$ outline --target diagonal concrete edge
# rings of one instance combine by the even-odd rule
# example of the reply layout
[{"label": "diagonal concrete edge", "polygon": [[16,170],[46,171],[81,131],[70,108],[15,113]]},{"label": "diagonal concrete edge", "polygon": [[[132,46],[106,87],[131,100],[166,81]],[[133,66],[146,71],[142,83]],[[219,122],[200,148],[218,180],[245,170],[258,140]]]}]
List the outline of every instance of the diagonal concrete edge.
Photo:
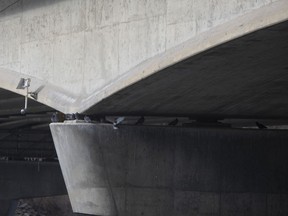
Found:
[{"label": "diagonal concrete edge", "polygon": [[283,1],[278,1],[249,12],[248,13],[235,18],[223,24],[213,27],[207,31],[203,32],[181,44],[147,60],[132,69],[116,80],[99,91],[92,94],[88,97],[83,99],[78,109],[83,112],[98,102],[110,96],[118,91],[143,79],[159,71],[197,54],[224,43],[261,29],[288,20],[288,0],[281,0]]},{"label": "diagonal concrete edge", "polygon": [[105,164],[99,143],[95,142],[95,136],[93,124],[73,124],[52,123],[50,127],[63,175],[68,192],[72,207],[74,212],[99,215],[117,215],[117,210],[107,175]]}]

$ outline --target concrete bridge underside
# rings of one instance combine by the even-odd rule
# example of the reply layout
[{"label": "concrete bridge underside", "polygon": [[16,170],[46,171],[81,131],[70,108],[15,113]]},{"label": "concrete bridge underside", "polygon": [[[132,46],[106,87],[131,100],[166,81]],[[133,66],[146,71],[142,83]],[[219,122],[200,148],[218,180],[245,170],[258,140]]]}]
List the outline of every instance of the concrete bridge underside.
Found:
[{"label": "concrete bridge underside", "polygon": [[[16,1],[8,0],[0,5],[2,9],[0,20],[1,53],[0,62],[0,87],[24,95],[24,90],[15,90],[21,76],[32,78],[30,90],[38,92],[38,101],[64,113],[81,112],[103,114],[140,115],[208,115],[238,117],[248,116],[273,117],[284,115],[287,105],[282,95],[285,88],[287,65],[287,33],[288,5],[287,0],[272,1],[268,0],[226,1],[183,1],[167,0],[126,2],[125,0],[109,1],[83,1],[79,0],[65,1],[46,0],[41,2],[33,0],[25,1]],[[260,101],[261,107],[256,105],[255,101]],[[279,104],[276,113],[274,104]],[[274,25],[269,29],[257,30]],[[243,36],[252,32],[249,36]]]},{"label": "concrete bridge underside", "polygon": [[216,119],[233,118],[274,118],[279,119],[288,117],[287,109],[288,109],[287,91],[288,75],[288,21],[266,28],[213,48],[171,66],[134,84],[129,86],[122,90],[101,101],[88,110],[87,113],[97,113],[105,115],[109,114],[128,115],[144,115],[189,116],[196,118],[212,118]]},{"label": "concrete bridge underside", "polygon": [[[80,113],[99,116],[156,116],[185,117],[198,120],[208,119],[245,118],[283,120],[288,118],[287,86],[288,80],[288,0],[247,0],[243,1],[185,0],[117,0],[113,1],[97,0],[8,0],[0,2],[0,89],[0,130],[1,158],[8,159],[2,152],[25,158],[25,154],[18,154],[19,142],[26,143],[21,147],[35,158],[46,149],[45,158],[56,157],[51,146],[51,136],[46,134],[51,111],[55,110],[65,113]],[[173,127],[144,125],[136,126],[118,125],[118,131],[110,124],[76,121],[72,122],[56,123],[50,126],[68,193],[74,212],[112,216],[127,216],[244,215],[288,215],[287,180],[287,131],[221,129],[217,128],[191,128],[192,124]],[[21,78],[31,78],[30,92],[38,92],[38,99],[29,104],[30,114],[24,117],[17,115],[24,101],[13,93],[24,95],[26,91],[15,89]],[[33,152],[34,144],[38,142],[48,142]],[[16,149],[6,149],[14,145]]]},{"label": "concrete bridge underside", "polygon": [[[189,116],[195,119],[208,118],[216,119],[235,118],[254,118],[287,119],[288,103],[286,99],[286,94],[288,78],[287,74],[288,66],[288,22],[286,21],[257,31],[210,49],[166,68],[140,81],[130,85],[100,101],[85,111],[86,114],[96,114],[100,116],[110,115],[139,116],[143,115],[158,116]],[[1,115],[18,114],[24,103],[24,99],[11,93],[7,94],[4,90],[0,110]],[[31,112],[42,112],[53,111],[57,106],[53,108],[35,103],[31,98],[29,105]],[[14,91],[21,76],[18,74],[13,85],[10,90]],[[7,101],[9,94],[13,99]],[[6,79],[4,74],[0,82]],[[41,97],[41,91],[38,96]]]}]

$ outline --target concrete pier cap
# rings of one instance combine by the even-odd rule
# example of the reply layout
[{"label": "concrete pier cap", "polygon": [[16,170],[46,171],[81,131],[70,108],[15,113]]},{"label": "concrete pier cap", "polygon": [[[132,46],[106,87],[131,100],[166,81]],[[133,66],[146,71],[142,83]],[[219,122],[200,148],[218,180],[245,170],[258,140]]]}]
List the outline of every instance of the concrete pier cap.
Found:
[{"label": "concrete pier cap", "polygon": [[70,199],[74,212],[96,215],[143,216],[230,215],[276,215],[280,212],[284,212],[288,203],[287,172],[288,135],[287,131],[205,128],[166,127],[158,126],[137,126],[119,125],[119,130],[114,130],[112,125],[105,124],[77,123],[66,122],[50,124],[52,134]]}]

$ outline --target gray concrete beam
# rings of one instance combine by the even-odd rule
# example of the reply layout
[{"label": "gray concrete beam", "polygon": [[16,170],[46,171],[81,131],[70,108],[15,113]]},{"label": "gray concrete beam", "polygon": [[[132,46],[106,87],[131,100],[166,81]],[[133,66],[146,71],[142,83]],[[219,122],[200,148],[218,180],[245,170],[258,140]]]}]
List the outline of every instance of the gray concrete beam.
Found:
[{"label": "gray concrete beam", "polygon": [[[287,196],[288,192],[287,187],[288,174],[287,169],[288,160],[287,131],[249,130],[222,129],[138,126],[120,126],[118,130],[113,130],[112,125],[80,123],[57,123],[50,125],[54,141],[73,210],[82,213],[99,215],[138,216],[142,215],[157,216],[171,215],[175,216],[208,215],[275,215],[278,211],[287,213],[285,206],[288,202]],[[278,198],[280,211],[277,203]]]}]

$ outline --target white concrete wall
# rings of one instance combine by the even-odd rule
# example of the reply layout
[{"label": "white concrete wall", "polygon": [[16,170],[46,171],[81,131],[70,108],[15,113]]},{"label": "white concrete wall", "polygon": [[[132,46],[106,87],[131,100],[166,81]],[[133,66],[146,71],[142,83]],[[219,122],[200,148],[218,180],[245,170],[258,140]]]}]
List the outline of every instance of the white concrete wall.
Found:
[{"label": "white concrete wall", "polygon": [[288,19],[288,0],[40,0],[21,0],[0,14],[0,87],[15,91],[20,77],[32,77],[32,90],[38,88],[40,84],[46,86],[39,94],[39,101],[65,112],[82,112],[101,100],[122,88],[187,57],[234,38],[255,30]]}]

